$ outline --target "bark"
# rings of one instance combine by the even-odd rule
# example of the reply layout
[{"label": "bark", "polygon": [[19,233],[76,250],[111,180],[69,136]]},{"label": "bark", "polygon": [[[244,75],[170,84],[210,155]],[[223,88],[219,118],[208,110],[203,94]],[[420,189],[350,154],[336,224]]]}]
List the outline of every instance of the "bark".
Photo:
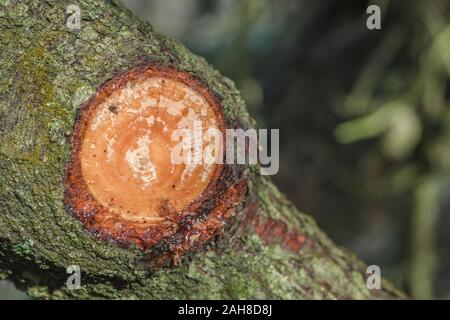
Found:
[{"label": "bark", "polygon": [[[180,44],[156,32],[149,24],[141,22],[115,1],[76,1],[81,9],[81,30],[69,31],[66,26],[66,9],[70,1],[31,1],[1,0],[0,8],[0,279],[9,278],[30,295],[39,298],[70,298],[235,299],[256,298],[263,299],[356,298],[400,298],[404,295],[383,280],[381,290],[369,290],[366,285],[366,266],[350,253],[338,247],[323,234],[311,218],[299,212],[276,188],[268,178],[260,176],[256,167],[247,167],[248,187],[245,203],[226,224],[219,234],[206,244],[188,251],[178,263],[154,267],[151,253],[136,246],[124,246],[100,239],[85,230],[77,218],[69,214],[64,206],[64,169],[71,152],[70,140],[79,109],[106,80],[145,61],[186,72],[196,77],[216,96],[229,123],[235,123],[242,127],[250,127],[254,125],[234,84],[214,70],[201,58],[191,53]],[[66,289],[66,267],[79,264],[82,272],[82,288],[77,290]]]}]

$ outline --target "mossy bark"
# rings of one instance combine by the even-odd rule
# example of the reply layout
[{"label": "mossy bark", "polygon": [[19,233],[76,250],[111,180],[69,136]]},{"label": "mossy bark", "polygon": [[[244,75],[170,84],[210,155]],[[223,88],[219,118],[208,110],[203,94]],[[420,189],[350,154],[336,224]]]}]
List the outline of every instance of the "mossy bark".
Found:
[{"label": "mossy bark", "polygon": [[[365,266],[351,254],[333,244],[309,217],[298,212],[267,178],[260,177],[252,167],[249,191],[252,195],[254,210],[246,210],[238,214],[247,225],[227,228],[220,237],[201,250],[184,257],[180,265],[153,269],[146,262],[146,253],[135,247],[126,248],[100,240],[84,230],[78,220],[66,212],[63,202],[64,191],[62,181],[65,165],[70,154],[70,139],[78,110],[105,80],[144,61],[150,60],[158,64],[191,73],[202,81],[218,97],[228,120],[245,127],[254,125],[242,100],[232,82],[215,71],[201,58],[191,53],[177,42],[159,34],[148,24],[138,20],[119,4],[113,1],[76,1],[81,10],[81,30],[69,31],[66,26],[66,9],[70,1],[30,1],[0,0],[0,279],[9,278],[35,298],[148,298],[152,299],[271,298],[291,299],[312,298],[397,298],[403,295],[384,281],[381,290],[369,290],[366,285]],[[70,265],[80,265],[82,273],[82,288],[77,290],[66,289],[66,268]],[[277,235],[261,226],[269,221],[271,226],[280,230]],[[301,243],[298,249],[286,240],[287,235],[295,235],[293,242]]]}]

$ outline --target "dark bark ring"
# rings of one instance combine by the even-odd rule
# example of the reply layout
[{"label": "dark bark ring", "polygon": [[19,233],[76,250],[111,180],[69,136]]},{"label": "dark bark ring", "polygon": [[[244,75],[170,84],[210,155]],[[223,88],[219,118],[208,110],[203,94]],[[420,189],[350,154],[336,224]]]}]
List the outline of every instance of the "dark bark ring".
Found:
[{"label": "dark bark ring", "polygon": [[145,250],[165,241],[171,242],[172,251],[185,251],[196,244],[205,242],[218,233],[243,199],[246,187],[243,170],[236,170],[229,165],[200,163],[195,165],[175,164],[169,158],[174,142],[170,140],[173,130],[185,128],[190,130],[196,121],[204,125],[201,130],[213,128],[225,134],[226,122],[219,103],[213,94],[197,79],[185,72],[145,63],[107,81],[81,109],[76,121],[72,142],[71,158],[66,167],[65,185],[65,205],[82,223],[84,227],[105,239],[110,239],[123,243],[134,243]]}]

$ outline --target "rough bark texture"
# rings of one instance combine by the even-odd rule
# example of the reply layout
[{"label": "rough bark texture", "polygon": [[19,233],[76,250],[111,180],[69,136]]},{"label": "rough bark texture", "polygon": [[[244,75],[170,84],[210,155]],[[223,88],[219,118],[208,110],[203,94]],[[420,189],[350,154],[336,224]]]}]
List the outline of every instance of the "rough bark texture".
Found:
[{"label": "rough bark texture", "polygon": [[[399,298],[403,295],[383,280],[382,290],[367,290],[365,265],[351,254],[336,246],[321,232],[312,219],[296,210],[267,178],[259,176],[257,168],[249,167],[249,186],[246,205],[213,241],[183,257],[181,263],[160,268],[150,268],[152,256],[136,247],[125,247],[97,239],[84,229],[79,221],[65,210],[63,202],[64,189],[62,183],[64,168],[71,151],[70,139],[78,110],[95,93],[98,86],[116,74],[132,67],[143,61],[151,61],[165,67],[186,71],[202,81],[219,98],[226,119],[239,122],[240,126],[251,127],[253,123],[233,83],[216,72],[201,58],[191,53],[178,43],[157,33],[151,26],[138,20],[119,4],[109,1],[76,1],[81,9],[81,30],[69,31],[66,27],[66,7],[71,3],[63,1],[34,1],[0,0],[0,279],[9,278],[35,298],[148,298],[152,299],[271,298],[291,299],[312,298]],[[68,265],[80,265],[82,272],[82,289],[69,291],[65,285]]]}]

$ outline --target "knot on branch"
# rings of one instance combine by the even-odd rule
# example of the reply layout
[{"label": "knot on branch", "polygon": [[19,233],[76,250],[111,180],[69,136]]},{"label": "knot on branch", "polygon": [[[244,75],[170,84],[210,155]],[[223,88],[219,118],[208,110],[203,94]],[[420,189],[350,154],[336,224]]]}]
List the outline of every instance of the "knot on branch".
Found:
[{"label": "knot on branch", "polygon": [[[232,217],[243,201],[247,184],[243,168],[237,169],[220,161],[204,161],[204,155],[208,154],[211,159],[223,159],[223,145],[223,141],[214,141],[207,133],[215,130],[224,133],[227,123],[219,101],[202,82],[188,73],[150,63],[145,63],[113,78],[100,87],[96,93],[80,110],[73,133],[71,158],[67,165],[64,183],[65,189],[65,204],[68,210],[80,220],[85,228],[106,240],[112,240],[124,244],[134,243],[142,249],[159,248],[175,257],[217,235],[228,219]],[[200,138],[194,136],[194,145],[185,144],[181,133],[195,133],[197,129]]]}]

